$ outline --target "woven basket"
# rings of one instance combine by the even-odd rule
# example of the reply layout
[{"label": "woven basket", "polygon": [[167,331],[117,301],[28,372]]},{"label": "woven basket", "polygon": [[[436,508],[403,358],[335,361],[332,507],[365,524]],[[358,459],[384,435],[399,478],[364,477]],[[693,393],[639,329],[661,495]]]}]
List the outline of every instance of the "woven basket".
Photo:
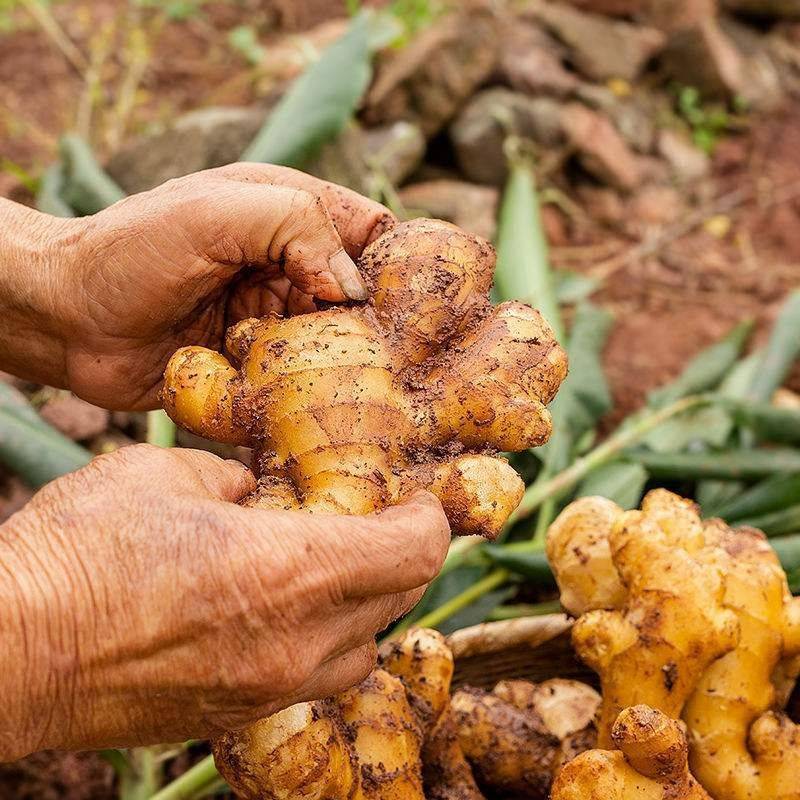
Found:
[{"label": "woven basket", "polygon": [[455,659],[454,688],[467,684],[483,688],[491,688],[502,679],[521,678],[537,682],[557,677],[576,679],[597,687],[597,676],[578,660],[572,648],[570,636],[572,620],[562,613],[487,623],[456,631],[447,638]]}]

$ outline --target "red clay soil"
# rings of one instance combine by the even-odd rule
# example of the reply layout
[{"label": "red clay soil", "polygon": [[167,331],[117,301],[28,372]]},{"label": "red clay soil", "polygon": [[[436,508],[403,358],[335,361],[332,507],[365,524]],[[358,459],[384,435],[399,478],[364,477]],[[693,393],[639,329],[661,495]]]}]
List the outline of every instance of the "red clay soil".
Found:
[{"label": "red clay soil", "polygon": [[759,123],[750,133],[722,143],[716,152],[713,180],[703,190],[716,199],[736,190],[752,195],[748,201],[727,214],[731,220],[730,233],[720,240],[701,229],[671,243],[650,259],[634,260],[609,276],[597,299],[616,313],[616,323],[605,354],[606,369],[612,384],[616,406],[606,423],[608,427],[641,404],[647,391],[679,374],[687,360],[742,319],[753,318],[760,323],[756,341],[763,336],[789,290],[800,285],[800,139],[800,108],[794,107]]}]

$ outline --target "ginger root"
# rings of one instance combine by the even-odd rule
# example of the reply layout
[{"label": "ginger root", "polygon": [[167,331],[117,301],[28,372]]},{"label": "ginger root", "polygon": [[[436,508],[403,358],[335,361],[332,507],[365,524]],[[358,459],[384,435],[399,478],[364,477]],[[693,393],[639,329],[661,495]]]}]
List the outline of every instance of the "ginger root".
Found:
[{"label": "ginger root", "polygon": [[[776,682],[785,698],[785,683],[798,672],[796,659],[800,653],[800,598],[792,598],[778,558],[761,532],[751,529],[732,529],[720,520],[701,521],[694,505],[661,489],[646,496],[640,512],[621,512],[609,525],[606,501],[590,499],[569,506],[553,526],[549,546],[559,584],[574,608],[585,610],[573,629],[575,650],[600,676],[604,695],[598,724],[600,746],[609,747],[612,739],[610,726],[619,710],[642,702],[688,725],[692,773],[715,800],[800,800],[800,728],[781,712]],[[575,557],[586,552],[585,570],[599,563],[603,586],[592,585],[575,567]]]},{"label": "ginger root", "polygon": [[488,297],[495,260],[490,244],[449,224],[431,220],[417,220],[399,225],[367,247],[359,265],[373,292],[368,305],[328,309],[288,319],[269,317],[242,321],[228,330],[226,345],[230,358],[201,347],[185,347],[174,354],[165,372],[164,406],[173,420],[194,433],[218,441],[255,447],[259,489],[245,503],[265,507],[364,515],[395,503],[415,487],[426,487],[440,498],[454,532],[495,536],[521,498],[524,484],[507,462],[491,453],[520,450],[544,443],[552,426],[547,406],[566,374],[566,357],[540,313],[517,301],[491,307]]},{"label": "ginger root", "polygon": [[693,773],[715,798],[727,800],[800,800],[800,727],[777,709],[773,673],[780,661],[800,654],[800,598],[792,598],[778,558],[761,532],[751,529],[732,530],[718,519],[707,523],[708,536],[716,540],[716,561],[725,574],[725,603],[738,617],[741,632],[737,648],[709,666],[686,705],[683,716],[692,734],[691,765]]},{"label": "ginger root", "polygon": [[622,710],[612,727],[611,738],[617,750],[592,750],[582,753],[563,767],[556,778],[551,795],[552,800],[679,800],[710,800],[709,796],[691,775],[688,768],[686,738],[681,724],[644,704]]},{"label": "ginger root", "polygon": [[[611,728],[621,710],[644,702],[676,719],[703,672],[717,658],[735,647],[739,630],[735,615],[724,607],[723,570],[713,562],[714,542],[707,542],[703,526],[694,505],[664,490],[654,490],[644,498],[641,511],[619,512],[609,526],[608,502],[598,498],[588,498],[566,508],[550,530],[548,548],[555,556],[553,565],[561,591],[571,598],[583,597],[582,606],[590,609],[577,620],[571,637],[577,654],[600,675],[603,699],[598,719],[598,743],[601,748],[611,747]],[[587,588],[587,579],[570,563],[585,541],[593,520],[600,520],[599,533],[607,532],[607,550],[601,535],[588,550],[584,570],[592,572],[597,561],[606,586]],[[597,608],[598,598],[611,607]]]},{"label": "ginger root", "polygon": [[473,688],[462,688],[453,695],[452,704],[459,740],[463,750],[474,769],[480,785],[486,790],[505,797],[545,798],[555,774],[562,765],[595,744],[596,734],[593,720],[600,701],[599,695],[590,687],[573,680],[554,679],[538,684],[522,680],[500,681],[491,692]]},{"label": "ginger root", "polygon": [[382,646],[381,663],[361,684],[324,701],[298,704],[260,721],[242,731],[225,733],[212,744],[218,770],[242,799],[250,800],[422,800],[484,800],[459,746],[450,715],[450,685],[454,659],[442,636],[434,630],[412,628],[399,640]]}]

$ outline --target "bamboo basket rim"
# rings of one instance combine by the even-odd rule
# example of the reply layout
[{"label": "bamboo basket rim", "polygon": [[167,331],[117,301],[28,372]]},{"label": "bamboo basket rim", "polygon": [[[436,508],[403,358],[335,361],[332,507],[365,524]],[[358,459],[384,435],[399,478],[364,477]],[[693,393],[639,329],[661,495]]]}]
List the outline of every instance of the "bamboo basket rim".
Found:
[{"label": "bamboo basket rim", "polygon": [[579,660],[572,647],[571,633],[575,620],[565,614],[550,614],[484,623],[455,631],[446,638],[454,657],[455,669],[452,683],[455,688],[465,685],[491,688],[500,680],[518,678],[539,682],[553,678],[571,678],[598,687],[598,677]]}]

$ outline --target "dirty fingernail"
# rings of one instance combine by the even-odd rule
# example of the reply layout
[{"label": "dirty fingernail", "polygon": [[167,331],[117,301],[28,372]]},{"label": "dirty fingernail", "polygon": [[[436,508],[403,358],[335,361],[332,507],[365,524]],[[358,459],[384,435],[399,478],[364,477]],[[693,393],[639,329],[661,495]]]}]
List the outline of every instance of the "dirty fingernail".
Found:
[{"label": "dirty fingernail", "polygon": [[348,299],[360,301],[366,300],[368,296],[367,287],[355,264],[346,252],[342,248],[329,259],[329,268],[344,294]]}]

